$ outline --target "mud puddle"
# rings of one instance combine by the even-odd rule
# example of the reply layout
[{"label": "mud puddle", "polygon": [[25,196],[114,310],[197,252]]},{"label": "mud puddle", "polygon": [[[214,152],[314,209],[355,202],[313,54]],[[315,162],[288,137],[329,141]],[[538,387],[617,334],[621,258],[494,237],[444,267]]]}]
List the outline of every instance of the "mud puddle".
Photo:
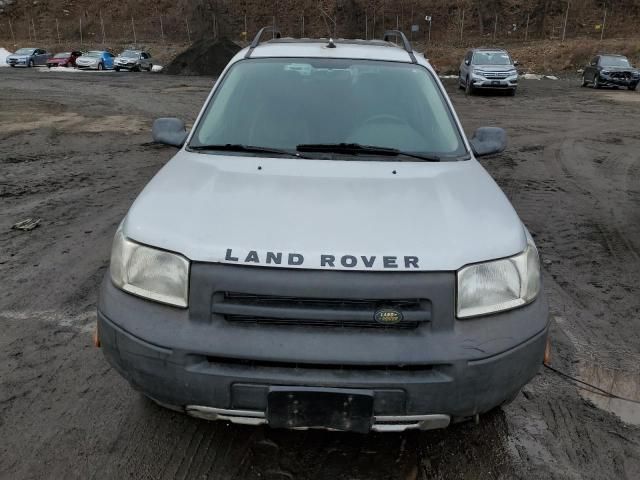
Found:
[{"label": "mud puddle", "polygon": [[594,364],[587,364],[580,367],[580,379],[616,396],[628,399],[612,398],[600,392],[590,391],[588,387],[579,389],[581,396],[591,402],[599,408],[614,414],[627,424],[640,425],[640,374],[632,374]]}]

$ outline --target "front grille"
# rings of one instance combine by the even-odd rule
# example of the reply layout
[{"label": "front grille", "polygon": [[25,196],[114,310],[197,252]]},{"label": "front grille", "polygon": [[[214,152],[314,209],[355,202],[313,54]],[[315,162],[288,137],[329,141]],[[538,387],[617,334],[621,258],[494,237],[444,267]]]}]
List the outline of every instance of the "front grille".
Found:
[{"label": "front grille", "polygon": [[609,75],[614,79],[629,80],[631,77],[631,73],[627,72],[613,72]]},{"label": "front grille", "polygon": [[253,368],[262,370],[270,368],[304,370],[315,371],[326,370],[348,372],[371,372],[375,373],[390,372],[406,372],[433,373],[443,370],[451,366],[448,364],[377,364],[373,363],[361,364],[319,363],[295,362],[289,362],[262,360],[255,360],[231,358],[211,356],[206,357],[208,363],[217,366],[240,366],[244,368]]},{"label": "front grille", "polygon": [[509,72],[485,72],[484,71],[483,76],[488,79],[505,79],[509,76]]},{"label": "front grille", "polygon": [[[297,325],[331,327],[405,328],[416,328],[422,323],[431,321],[431,302],[425,299],[344,299],[308,298],[268,295],[260,295],[232,292],[216,292],[213,296],[212,313],[222,316],[228,321],[275,325]],[[381,324],[375,321],[375,312],[381,308],[391,308],[402,313],[402,320],[394,324]]]}]

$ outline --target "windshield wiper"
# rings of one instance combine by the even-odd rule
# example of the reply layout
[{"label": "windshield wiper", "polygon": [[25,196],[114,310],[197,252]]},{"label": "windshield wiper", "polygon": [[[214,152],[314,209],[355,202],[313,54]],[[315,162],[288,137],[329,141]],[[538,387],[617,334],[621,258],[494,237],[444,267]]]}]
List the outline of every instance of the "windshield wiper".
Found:
[{"label": "windshield wiper", "polygon": [[404,156],[430,162],[437,162],[441,161],[441,157],[434,155],[420,154],[411,152],[407,152],[392,148],[367,145],[363,145],[355,143],[337,143],[333,144],[300,144],[295,148],[301,152],[310,152],[333,153],[355,155],[359,155],[363,154],[367,155],[386,156]]},{"label": "windshield wiper", "polygon": [[190,150],[211,151],[222,151],[237,152],[256,153],[273,154],[284,155],[301,158],[306,158],[297,152],[281,149],[239,144],[212,144],[210,145],[201,145],[189,146]]}]

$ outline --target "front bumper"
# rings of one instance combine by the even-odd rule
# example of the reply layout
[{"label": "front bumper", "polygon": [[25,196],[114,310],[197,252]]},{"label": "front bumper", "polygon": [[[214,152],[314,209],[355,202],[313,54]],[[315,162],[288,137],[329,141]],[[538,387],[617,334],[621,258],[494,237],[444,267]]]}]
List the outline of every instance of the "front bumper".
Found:
[{"label": "front bumper", "polygon": [[601,74],[599,77],[599,82],[601,86],[616,86],[627,87],[637,85],[640,81],[640,77],[634,77],[630,75],[622,77],[617,77],[606,75]]},{"label": "front bumper", "polygon": [[135,62],[130,62],[132,63],[126,62],[127,63],[121,62],[115,62],[114,65],[115,67],[123,69],[134,69],[138,67],[138,64]]},{"label": "front bumper", "polygon": [[[189,310],[168,307],[134,297],[112,286],[107,274],[101,290],[98,314],[98,332],[104,354],[110,364],[136,388],[159,403],[197,417],[253,424],[267,423],[268,395],[273,387],[312,387],[320,389],[361,389],[374,392],[372,431],[396,431],[413,428],[426,429],[447,426],[449,422],[487,412],[512,397],[536,375],[542,362],[548,330],[547,304],[543,296],[528,306],[488,317],[462,321],[433,319],[430,325],[413,330],[384,330],[264,325],[235,325],[211,315],[199,319],[193,273]],[[341,282],[355,272],[342,272],[327,278],[342,288]],[[256,285],[267,279],[260,270],[281,270],[246,267],[255,272]],[[434,313],[448,316],[453,310],[434,302]]]},{"label": "front bumper", "polygon": [[28,64],[28,60],[26,59],[7,59],[6,62],[8,65],[19,66],[27,66]]},{"label": "front bumper", "polygon": [[471,81],[473,87],[477,89],[516,89],[518,85],[518,81],[517,77],[510,77],[506,79],[487,79],[482,77],[476,76],[472,76]]}]

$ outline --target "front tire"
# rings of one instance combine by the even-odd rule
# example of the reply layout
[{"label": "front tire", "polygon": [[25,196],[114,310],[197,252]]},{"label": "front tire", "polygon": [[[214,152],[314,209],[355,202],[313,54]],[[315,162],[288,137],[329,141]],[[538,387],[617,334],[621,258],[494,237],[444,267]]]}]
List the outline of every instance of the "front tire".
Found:
[{"label": "front tire", "polygon": [[148,69],[147,68],[148,72],[152,72],[153,64],[150,63]]},{"label": "front tire", "polygon": [[582,82],[581,87],[583,87],[583,88],[587,86],[588,82],[583,74],[582,78]]},{"label": "front tire", "polygon": [[120,69],[119,67],[115,67],[114,69],[117,73],[118,71],[119,73]]},{"label": "front tire", "polygon": [[630,91],[635,91],[638,85],[637,82],[636,84],[630,85],[629,84],[628,88]]},{"label": "front tire", "polygon": [[507,94],[509,95],[507,96],[515,96],[516,94],[516,90],[514,87],[513,89],[509,89]]},{"label": "front tire", "polygon": [[28,64],[28,67],[31,68],[35,66],[34,61],[32,60],[30,60]]},{"label": "front tire", "polygon": [[595,75],[594,77],[593,84],[593,88],[596,89],[600,89],[601,87],[599,77],[599,75]]},{"label": "front tire", "polygon": [[104,67],[102,63],[99,63],[97,69],[100,71],[104,69]]}]

